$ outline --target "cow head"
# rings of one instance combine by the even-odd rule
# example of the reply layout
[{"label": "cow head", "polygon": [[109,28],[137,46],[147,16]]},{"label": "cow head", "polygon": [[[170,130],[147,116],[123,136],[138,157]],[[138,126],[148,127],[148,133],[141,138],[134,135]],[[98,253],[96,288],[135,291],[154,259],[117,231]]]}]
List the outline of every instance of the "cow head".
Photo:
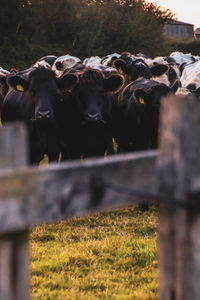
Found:
[{"label": "cow head", "polygon": [[77,80],[76,75],[72,74],[67,74],[61,78],[57,79],[53,71],[43,68],[36,68],[30,72],[28,78],[18,75],[11,75],[7,81],[9,85],[19,93],[26,93],[27,101],[30,101],[30,105],[33,111],[33,119],[38,120],[50,120],[54,118],[54,108],[56,104],[62,97],[62,90],[68,89],[72,88],[75,84]]},{"label": "cow head", "polygon": [[68,54],[67,55],[59,57],[55,60],[52,66],[52,70],[56,73],[56,75],[60,77],[64,72],[66,70],[71,68],[76,65],[76,64],[81,62],[81,60],[79,58],[72,56]]},{"label": "cow head", "polygon": [[145,80],[145,81],[141,87],[138,85],[139,86],[135,88],[134,92],[134,96],[137,102],[143,105],[147,105],[149,107],[153,107],[154,111],[159,110],[160,103],[160,99],[165,96],[166,96],[172,92],[170,88],[164,84],[151,80]]},{"label": "cow head", "polygon": [[172,87],[175,82],[179,78],[176,71],[175,71],[174,67],[168,64],[163,64],[155,62],[154,61],[154,66],[150,68],[153,75],[153,76],[151,79],[167,85],[167,86]]},{"label": "cow head", "polygon": [[129,83],[136,80],[140,77],[144,78],[149,79],[154,76],[160,76],[168,71],[168,66],[167,66],[163,64],[158,64],[151,67],[150,67],[141,59],[132,60],[131,63],[128,59],[128,62],[122,59],[119,59],[115,60],[114,65],[120,74],[122,74],[126,75],[127,79],[127,83]]},{"label": "cow head", "polygon": [[127,76],[128,82],[131,82],[135,80],[140,77],[148,78],[149,79],[152,75],[148,66],[142,59],[138,59],[134,61],[128,62],[122,59],[119,59],[115,61],[114,64],[120,74],[123,74]]},{"label": "cow head", "polygon": [[96,70],[88,68],[82,72],[79,76],[78,84],[75,89],[75,93],[77,106],[79,113],[80,111],[82,121],[85,123],[89,123],[105,122],[106,116],[110,108],[109,93],[116,93],[120,89],[124,82],[123,76],[116,74],[112,74],[108,77],[105,77],[101,71]]}]

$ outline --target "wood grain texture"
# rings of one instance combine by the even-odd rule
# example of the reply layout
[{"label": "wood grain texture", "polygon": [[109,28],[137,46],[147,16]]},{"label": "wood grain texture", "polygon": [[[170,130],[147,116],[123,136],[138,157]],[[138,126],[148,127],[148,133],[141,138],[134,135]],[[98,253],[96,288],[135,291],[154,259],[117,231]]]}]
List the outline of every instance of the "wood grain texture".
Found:
[{"label": "wood grain texture", "polygon": [[181,300],[200,299],[200,220],[199,191],[200,185],[198,185],[200,174],[200,145],[199,141],[200,133],[200,102],[191,97],[184,98],[180,97],[172,97],[164,100],[162,109],[161,120],[160,148],[157,163],[158,173],[158,192],[169,196],[189,206],[186,208],[178,208],[161,205],[160,214],[159,239],[159,257],[160,279],[160,300]]},{"label": "wood grain texture", "polygon": [[16,123],[9,124],[9,123],[4,127],[0,129],[0,169],[3,169],[21,167],[26,166],[28,161],[27,140],[27,133],[25,127],[20,123],[16,122]]},{"label": "wood grain texture", "polygon": [[[28,239],[28,232],[23,231],[17,232],[16,229],[14,234],[3,234],[0,238],[0,299],[5,300],[25,300],[29,299],[29,262]],[[0,163],[1,173],[6,172],[6,168],[12,168],[13,170],[18,167],[22,166],[24,167],[27,163],[26,130],[22,124],[15,124],[13,125],[9,125],[0,130]],[[13,201],[17,200],[13,194]],[[0,195],[0,202],[3,200]],[[13,210],[12,205],[9,210]],[[9,189],[9,185],[7,185],[8,191]]]},{"label": "wood grain texture", "polygon": [[132,188],[141,191],[155,194],[156,190],[155,162],[156,156],[156,151],[149,151],[132,154],[113,156],[106,160],[101,158],[97,159],[82,161],[77,161],[53,165],[43,168],[26,168],[14,171],[10,170],[5,170],[3,175],[0,175],[0,234],[17,230],[23,230],[30,226],[47,222],[56,221],[70,216],[87,214],[90,211],[102,210],[137,203],[144,200],[132,196],[128,193],[124,193],[124,189]]}]

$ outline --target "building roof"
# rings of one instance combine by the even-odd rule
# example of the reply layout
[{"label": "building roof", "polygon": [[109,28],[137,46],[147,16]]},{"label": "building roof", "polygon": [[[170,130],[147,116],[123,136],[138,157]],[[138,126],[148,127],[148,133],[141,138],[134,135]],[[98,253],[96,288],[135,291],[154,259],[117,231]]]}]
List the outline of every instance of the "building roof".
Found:
[{"label": "building roof", "polygon": [[196,29],[195,29],[194,33],[196,34],[200,34],[200,27]]},{"label": "building roof", "polygon": [[177,25],[189,25],[194,26],[194,24],[184,22],[173,19],[169,19],[165,21],[166,24]]}]

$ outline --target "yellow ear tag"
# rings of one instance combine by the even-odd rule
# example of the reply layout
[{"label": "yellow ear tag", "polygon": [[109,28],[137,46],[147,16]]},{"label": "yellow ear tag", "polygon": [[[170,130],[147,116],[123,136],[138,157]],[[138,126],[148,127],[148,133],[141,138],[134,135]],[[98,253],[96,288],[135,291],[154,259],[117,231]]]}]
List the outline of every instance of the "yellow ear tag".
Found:
[{"label": "yellow ear tag", "polygon": [[139,98],[139,102],[142,104],[146,104],[145,103],[144,99],[140,96]]},{"label": "yellow ear tag", "polygon": [[22,85],[18,84],[17,86],[16,84],[16,89],[21,92],[24,92],[24,89]]},{"label": "yellow ear tag", "polygon": [[72,90],[70,89],[68,90],[67,91],[67,92],[72,93]]},{"label": "yellow ear tag", "polygon": [[120,67],[118,72],[122,75],[123,75],[123,71],[121,67]]}]

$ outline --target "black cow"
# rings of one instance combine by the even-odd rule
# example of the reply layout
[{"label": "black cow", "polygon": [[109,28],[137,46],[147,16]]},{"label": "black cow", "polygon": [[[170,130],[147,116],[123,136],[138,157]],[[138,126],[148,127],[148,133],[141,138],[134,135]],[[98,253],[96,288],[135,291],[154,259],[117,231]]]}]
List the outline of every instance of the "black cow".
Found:
[{"label": "black cow", "polygon": [[126,84],[128,84],[133,81],[134,81],[140,77],[145,77],[143,78],[149,79],[154,76],[160,76],[167,72],[169,68],[167,65],[163,64],[158,64],[151,67],[150,67],[145,63],[143,59],[137,59],[133,60],[130,56],[124,56],[122,60],[122,58],[120,58],[114,61],[114,65],[120,74],[124,74],[126,77]]},{"label": "black cow", "polygon": [[112,115],[113,113],[112,125],[113,135],[118,145],[118,152],[123,152],[136,151],[156,148],[157,146],[159,113],[160,107],[160,102],[161,98],[173,92],[169,87],[164,84],[151,80],[143,78],[140,78],[124,88],[118,99],[114,101]]},{"label": "black cow", "polygon": [[110,77],[106,78],[101,71],[95,70],[88,67],[81,72],[78,72],[78,81],[73,90],[68,90],[63,96],[63,101],[55,114],[58,115],[57,122],[59,125],[59,130],[62,134],[62,160],[85,157],[99,156],[104,155],[107,150],[111,147],[112,139],[110,127],[111,119],[111,108],[112,100],[111,102],[112,95],[110,94],[115,92],[122,86],[124,78],[118,74],[112,74]]},{"label": "black cow", "polygon": [[[137,151],[156,148],[158,139],[160,102],[162,97],[172,93],[172,90],[164,84],[151,80],[143,78],[139,78],[139,79],[131,83],[123,89],[122,93],[120,93],[118,99],[114,99],[112,110],[112,133],[118,145],[118,153],[123,152]],[[148,210],[148,203],[144,202],[139,207],[143,210]]]},{"label": "black cow", "polygon": [[2,109],[2,122],[4,123],[10,121],[22,121],[27,124],[28,128],[30,148],[30,163],[38,163],[43,159],[43,155],[46,154],[49,156],[49,161],[54,161],[58,160],[59,150],[59,138],[56,124],[54,116],[54,112],[56,107],[62,99],[62,91],[73,87],[77,80],[76,76],[72,74],[67,74],[61,79],[57,79],[53,71],[43,68],[32,69],[28,74],[25,72],[26,76],[20,75],[18,74],[10,76],[7,81],[12,90],[5,97]]}]

